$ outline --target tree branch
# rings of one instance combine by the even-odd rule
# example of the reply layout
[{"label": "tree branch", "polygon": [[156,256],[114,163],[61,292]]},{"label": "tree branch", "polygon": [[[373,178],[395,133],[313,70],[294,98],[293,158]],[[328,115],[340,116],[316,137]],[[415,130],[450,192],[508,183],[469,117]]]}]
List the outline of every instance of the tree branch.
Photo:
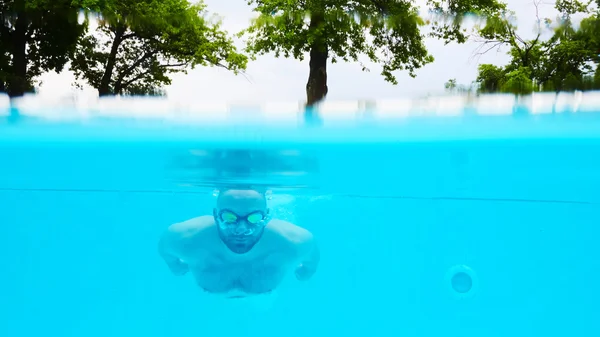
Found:
[{"label": "tree branch", "polygon": [[145,53],[142,57],[137,60],[131,65],[126,69],[125,69],[119,77],[119,80],[121,80],[126,76],[130,74],[136,68],[141,65],[142,62],[153,56],[157,54],[159,52],[156,50],[152,51],[149,51]]},{"label": "tree branch", "polygon": [[[126,76],[130,75],[132,72],[146,60],[150,57],[156,54],[159,51],[153,50],[155,51],[149,51],[145,53],[142,57],[137,60],[131,65],[126,69],[119,74],[118,78],[115,83],[115,88],[122,88],[122,82]],[[127,35],[131,35],[133,34],[129,34]]]},{"label": "tree branch", "polygon": [[[118,87],[118,91],[120,92],[136,81],[137,81],[150,74],[152,70],[150,69],[149,69],[145,71],[138,74],[138,75],[127,81]],[[163,64],[159,65],[159,67],[164,68],[177,67],[184,66],[188,64],[188,62],[181,62],[183,63],[169,64]],[[117,86],[114,87],[117,88]]]},{"label": "tree branch", "polygon": [[181,62],[183,63],[169,64],[162,64],[158,66],[162,68],[179,67],[184,66],[189,64],[189,62]]},{"label": "tree branch", "polygon": [[137,37],[137,34],[135,33],[128,33],[130,34],[126,34],[122,36],[121,40],[123,41],[130,38]]},{"label": "tree branch", "polygon": [[488,41],[486,42],[485,42],[479,47],[476,49],[483,49],[483,45],[484,46],[488,44],[493,44],[493,45],[482,52],[478,52],[474,55],[478,55],[480,56],[486,53],[495,48],[498,48],[502,46],[505,42],[506,41]]},{"label": "tree branch", "polygon": [[126,82],[121,86],[119,91],[121,91],[125,88],[132,84],[134,82],[141,79],[150,73],[150,70],[146,70],[146,71],[139,74],[128,81]]}]

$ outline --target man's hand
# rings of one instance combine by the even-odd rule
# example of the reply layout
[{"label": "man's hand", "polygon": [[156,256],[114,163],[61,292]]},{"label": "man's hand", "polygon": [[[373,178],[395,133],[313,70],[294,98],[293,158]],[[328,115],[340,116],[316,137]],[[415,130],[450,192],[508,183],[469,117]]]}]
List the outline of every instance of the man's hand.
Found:
[{"label": "man's hand", "polygon": [[310,266],[304,264],[300,264],[297,268],[295,272],[295,275],[298,280],[303,281],[309,280],[314,274],[316,271],[316,266],[314,267],[308,267]]},{"label": "man's hand", "polygon": [[301,246],[301,251],[302,261],[295,271],[296,278],[301,281],[305,281],[310,279],[315,273],[317,271],[320,260],[320,250],[316,242],[311,234],[307,232],[308,233],[307,238]]},{"label": "man's hand", "polygon": [[185,263],[179,259],[174,259],[169,261],[168,260],[167,264],[172,273],[177,276],[182,276],[186,274],[189,270],[189,266]]}]

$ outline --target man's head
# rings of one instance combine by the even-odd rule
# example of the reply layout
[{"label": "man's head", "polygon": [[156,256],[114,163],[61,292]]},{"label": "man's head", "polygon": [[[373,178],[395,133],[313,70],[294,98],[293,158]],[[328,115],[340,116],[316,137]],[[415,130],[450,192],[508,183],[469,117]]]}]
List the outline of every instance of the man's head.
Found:
[{"label": "man's head", "polygon": [[220,192],[217,199],[217,205],[213,212],[220,238],[231,251],[239,254],[243,254],[249,251],[259,240],[262,236],[265,226],[268,221],[268,212],[266,198],[264,194],[255,190],[239,189],[228,189]]}]

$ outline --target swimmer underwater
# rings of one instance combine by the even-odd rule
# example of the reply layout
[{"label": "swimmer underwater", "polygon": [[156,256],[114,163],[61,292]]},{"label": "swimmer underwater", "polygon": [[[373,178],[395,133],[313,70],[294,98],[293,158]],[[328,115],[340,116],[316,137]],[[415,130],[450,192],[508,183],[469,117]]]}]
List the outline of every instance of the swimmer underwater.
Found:
[{"label": "swimmer underwater", "polygon": [[162,236],[159,242],[159,253],[173,274],[178,275],[192,274],[198,286],[210,293],[223,294],[227,297],[242,297],[268,293],[275,290],[289,272],[294,268],[296,278],[301,281],[309,280],[316,271],[320,260],[319,248],[310,232],[289,222],[270,218],[266,197],[263,193],[254,190],[240,189],[229,189],[220,192],[212,216],[202,216],[171,225]]}]

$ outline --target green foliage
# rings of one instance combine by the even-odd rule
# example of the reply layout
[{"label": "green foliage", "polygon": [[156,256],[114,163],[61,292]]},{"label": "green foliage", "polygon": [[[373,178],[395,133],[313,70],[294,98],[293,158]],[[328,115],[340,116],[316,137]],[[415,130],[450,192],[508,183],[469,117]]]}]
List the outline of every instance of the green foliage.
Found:
[{"label": "green foliage", "polygon": [[[433,57],[428,52],[424,43],[425,36],[420,28],[428,23],[419,16],[418,9],[413,1],[401,0],[248,0],[249,4],[254,6],[254,10],[259,13],[259,17],[242,33],[248,36],[248,51],[254,56],[272,53],[277,57],[292,57],[301,61],[318,44],[322,50],[326,50],[333,63],[342,60],[348,62],[360,62],[363,56],[382,67],[381,73],[385,80],[397,85],[396,71],[407,71],[410,76],[416,76],[416,70],[433,61]],[[442,23],[446,18],[453,16],[461,18],[468,13],[484,13],[503,6],[495,0],[444,0],[442,1],[430,1],[430,5],[440,14],[433,34],[448,41],[465,42],[464,31],[460,30],[460,18],[448,23]],[[370,70],[361,64],[364,71]]]},{"label": "green foliage", "polygon": [[581,41],[585,43],[585,48],[589,50],[592,61],[596,63],[600,63],[600,12],[599,14],[589,17],[581,21],[579,29],[576,33],[575,39]]},{"label": "green foliage", "polygon": [[52,71],[60,72],[74,52],[77,40],[83,31],[83,25],[78,23],[78,10],[83,5],[79,1],[69,0],[2,0],[0,4],[0,90],[5,91],[12,97],[20,96],[34,88],[36,77],[45,72]]},{"label": "green foliage", "polygon": [[[540,70],[538,68],[539,62],[545,51],[542,47],[543,41],[540,39],[544,29],[542,23],[546,26],[550,24],[550,20],[540,18],[536,28],[535,37],[532,39],[525,39],[518,34],[516,25],[517,19],[514,12],[506,10],[489,15],[485,23],[482,27],[477,26],[476,36],[482,43],[479,49],[484,50],[479,54],[483,54],[493,49],[505,46],[510,47],[511,63],[509,71],[517,70],[522,67],[529,68],[533,74],[538,74]],[[536,7],[536,15],[540,4],[540,0],[535,0],[534,4]]]},{"label": "green foliage", "polygon": [[552,87],[556,90],[583,90],[583,85],[584,77],[594,71],[589,62],[592,57],[590,50],[587,49],[585,41],[575,40],[563,40],[548,50],[548,58],[546,66],[547,72],[545,80],[552,83]]},{"label": "green foliage", "polygon": [[503,82],[501,86],[500,92],[511,93],[518,95],[523,94],[529,94],[534,91],[534,84],[530,77],[531,77],[531,72],[529,68],[522,67],[506,74]]},{"label": "green foliage", "polygon": [[578,13],[587,12],[588,10],[589,3],[582,2],[578,0],[555,0],[555,7],[559,12],[565,14],[563,15],[569,16]]},{"label": "green foliage", "polygon": [[78,79],[83,80],[98,90],[100,95],[155,95],[161,92],[162,87],[171,83],[170,74],[184,72],[198,65],[206,66],[210,65],[222,67],[237,73],[247,66],[247,57],[237,52],[233,42],[221,28],[219,23],[208,16],[202,3],[192,5],[186,0],[105,0],[100,9],[101,15],[97,29],[90,31],[79,40],[79,45],[71,67]]},{"label": "green foliage", "polygon": [[455,79],[449,79],[445,84],[445,89],[448,91],[453,92],[457,87],[457,80]]},{"label": "green foliage", "polygon": [[480,92],[486,93],[490,93],[500,91],[500,90],[506,81],[506,75],[505,70],[501,68],[491,64],[481,64],[478,68],[479,73],[476,82],[479,83]]},{"label": "green foliage", "polygon": [[517,34],[514,13],[507,11],[491,17],[483,27],[479,27],[478,35],[483,41],[482,47],[490,49],[504,44],[510,47],[509,53],[511,60],[506,66],[480,65],[477,81],[480,85],[480,92],[509,92],[517,94],[526,94],[536,90],[551,91],[594,90],[600,89],[600,81],[597,80],[598,66],[600,62],[600,16],[593,13],[582,21],[578,28],[573,26],[570,16],[576,13],[590,13],[587,3],[582,3],[576,0],[558,0],[555,5],[562,15],[558,20],[561,24],[555,28],[553,36],[546,41],[541,40],[542,27],[541,22],[551,23],[550,19],[539,18],[537,6],[541,4],[540,0],[536,0],[536,15],[539,19],[537,35],[531,40],[524,39]]},{"label": "green foliage", "polygon": [[428,0],[427,3],[432,11],[437,14],[435,20],[431,22],[432,31],[431,36],[441,39],[447,43],[454,41],[461,43],[467,42],[468,37],[468,32],[462,26],[463,20],[467,17],[483,19],[487,20],[496,17],[501,13],[505,12],[506,8],[506,4],[497,0]]},{"label": "green foliage", "polygon": [[531,78],[540,78],[544,75],[547,56],[547,50],[542,43],[527,41],[531,44],[528,47],[523,49],[512,47],[508,53],[511,57],[511,60],[505,68],[506,73],[524,68],[527,68]]},{"label": "green foliage", "polygon": [[466,85],[458,84],[456,79],[450,79],[444,84],[445,88],[449,93],[470,94],[476,91],[476,84],[478,83],[471,83],[471,85]]},{"label": "green foliage", "polygon": [[[256,5],[255,10],[261,14],[244,33],[249,34],[248,49],[254,56],[273,52],[276,57],[282,56],[303,60],[316,41],[324,41],[328,48],[332,62],[340,60],[359,62],[360,56],[366,55],[370,61],[382,64],[382,74],[389,82],[398,83],[392,72],[398,70],[407,70],[411,76],[415,76],[415,70],[434,60],[428,53],[424,44],[424,37],[420,32],[419,27],[423,22],[414,6],[409,2],[387,1],[348,1],[342,0],[304,1],[253,0],[249,2]],[[323,18],[322,22],[316,27],[310,25],[310,17],[318,12]],[[364,65],[362,70],[368,70]]]}]

